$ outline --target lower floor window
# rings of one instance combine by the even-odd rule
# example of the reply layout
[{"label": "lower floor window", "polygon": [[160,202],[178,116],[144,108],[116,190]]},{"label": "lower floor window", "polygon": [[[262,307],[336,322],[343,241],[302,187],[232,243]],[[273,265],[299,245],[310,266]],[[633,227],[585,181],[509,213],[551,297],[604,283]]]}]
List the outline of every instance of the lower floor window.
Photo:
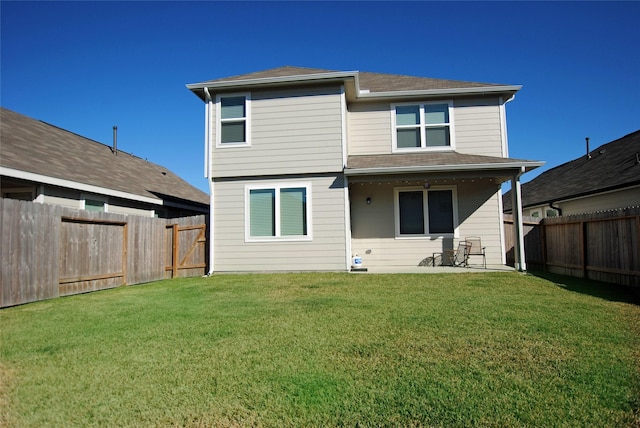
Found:
[{"label": "lower floor window", "polygon": [[418,236],[455,234],[456,220],[455,188],[447,188],[423,189],[419,188],[395,189],[396,221],[396,236]]},{"label": "lower floor window", "polygon": [[248,188],[247,237],[251,239],[272,238],[309,238],[309,226],[310,222],[309,211],[309,187],[305,185],[297,186],[279,186],[259,188]]}]

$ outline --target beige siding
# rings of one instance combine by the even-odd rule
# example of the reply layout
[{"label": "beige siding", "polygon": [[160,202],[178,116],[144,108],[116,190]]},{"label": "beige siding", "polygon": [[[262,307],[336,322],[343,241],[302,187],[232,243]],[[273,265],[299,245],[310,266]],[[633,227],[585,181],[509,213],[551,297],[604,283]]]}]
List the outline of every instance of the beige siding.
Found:
[{"label": "beige siding", "polygon": [[[153,217],[154,213],[152,210],[148,209],[136,208],[120,205],[109,203],[108,208],[109,213],[115,213],[127,215],[136,215],[149,217]],[[160,206],[157,207],[160,208]]]},{"label": "beige siding", "polygon": [[[363,185],[356,183],[350,183],[350,195],[352,219],[352,252],[361,256],[365,267],[415,267],[424,259],[444,250],[451,250],[466,236],[479,236],[487,250],[487,265],[502,265],[500,226],[502,220],[498,204],[497,186],[487,180],[472,182],[455,182],[458,196],[459,235],[455,238],[446,237],[404,238],[395,238],[394,203],[393,189],[401,184],[395,183],[367,183]],[[474,264],[482,262],[479,257],[469,260]],[[366,197],[371,197],[371,205],[366,204]]]},{"label": "beige siding", "polygon": [[[214,270],[218,272],[241,271],[331,271],[347,269],[346,254],[344,190],[342,179],[335,176],[281,178],[271,180],[231,181],[216,181],[214,185],[215,200],[214,205]],[[245,242],[245,185],[255,185],[284,184],[288,182],[302,182],[311,183],[312,219],[312,241],[273,242]]]},{"label": "beige siding", "polygon": [[497,99],[494,100],[480,100],[454,101],[454,120],[456,144],[456,151],[467,154],[494,156],[502,157],[502,139],[500,109],[499,103]]},{"label": "beige siding", "polygon": [[390,154],[392,151],[392,137],[390,103],[351,103],[348,109],[348,155],[355,155],[382,154]]},{"label": "beige siding", "polygon": [[555,204],[561,208],[563,216],[584,213],[636,206],[640,206],[640,187],[637,186],[632,188],[611,192],[604,193],[592,196]]},{"label": "beige siding", "polygon": [[[273,92],[251,92],[251,146],[213,148],[213,177],[227,177],[311,173],[338,172],[342,170],[342,121],[340,88],[277,91]],[[215,134],[213,139],[215,147]]]},{"label": "beige siding", "polygon": [[[475,100],[454,101],[454,108],[453,119],[455,138],[455,150],[461,153],[494,156],[502,156],[502,137],[499,101],[495,99],[489,100],[479,99]],[[387,154],[392,153],[392,136],[391,103],[350,103],[348,117],[348,155]]]},{"label": "beige siding", "polygon": [[52,204],[75,209],[80,209],[80,193],[76,191],[56,188],[52,187],[44,187],[44,193],[42,197],[42,202],[48,204]]}]

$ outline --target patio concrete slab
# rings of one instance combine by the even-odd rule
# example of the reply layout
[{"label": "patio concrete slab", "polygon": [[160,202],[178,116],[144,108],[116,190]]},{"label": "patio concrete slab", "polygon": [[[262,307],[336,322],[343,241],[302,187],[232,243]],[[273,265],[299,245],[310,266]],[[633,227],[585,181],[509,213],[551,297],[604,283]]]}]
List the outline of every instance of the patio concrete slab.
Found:
[{"label": "patio concrete slab", "polygon": [[425,274],[448,273],[470,273],[503,272],[512,272],[516,271],[513,267],[504,265],[488,265],[486,270],[481,266],[457,267],[447,266],[425,267],[418,266],[412,267],[363,267],[368,270],[364,271],[353,272],[351,273],[376,274],[399,273],[416,273]]}]

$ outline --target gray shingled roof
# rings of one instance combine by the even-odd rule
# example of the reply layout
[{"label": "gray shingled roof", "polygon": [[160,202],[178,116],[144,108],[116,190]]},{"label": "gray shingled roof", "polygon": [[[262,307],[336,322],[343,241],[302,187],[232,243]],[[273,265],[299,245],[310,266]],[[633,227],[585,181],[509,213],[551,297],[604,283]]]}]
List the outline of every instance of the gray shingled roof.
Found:
[{"label": "gray shingled roof", "polygon": [[332,73],[336,71],[330,70],[314,68],[308,68],[288,66],[281,67],[255,72],[216,79],[207,81],[202,83],[212,83],[230,81],[259,79],[279,77],[286,77],[302,75],[315,74]]},{"label": "gray shingled roof", "polygon": [[122,151],[114,155],[111,147],[38,120],[33,119],[4,108],[0,108],[0,166],[17,170],[120,191],[160,200],[170,198],[203,204],[208,204],[209,200],[208,195],[185,181],[166,168]]},{"label": "gray shingled roof", "polygon": [[536,162],[518,159],[466,154],[450,151],[452,152],[441,152],[398,154],[374,155],[366,155],[348,156],[347,169],[391,168],[404,167],[427,167],[450,166],[462,166],[467,167],[471,165],[478,165],[499,168],[514,164],[528,164],[530,163],[539,164]]},{"label": "gray shingled roof", "polygon": [[[358,72],[361,89],[367,89],[372,92],[402,91],[469,88],[478,88],[492,86],[505,86],[500,84],[438,79],[412,76],[366,72]],[[233,76],[202,82],[202,84],[211,84],[244,80],[277,78],[278,77],[288,77],[314,74],[335,73],[341,73],[341,71],[312,68],[307,68],[288,66],[284,66],[246,74]]]},{"label": "gray shingled roof", "polygon": [[[585,155],[556,167],[545,172],[529,182],[523,184],[521,189],[523,207],[534,206],[567,199],[593,194],[640,184],[640,163],[638,159],[640,155],[640,129],[619,139],[603,145],[592,151],[590,159]],[[503,196],[504,207],[506,211],[512,209],[511,200],[511,190]]]}]

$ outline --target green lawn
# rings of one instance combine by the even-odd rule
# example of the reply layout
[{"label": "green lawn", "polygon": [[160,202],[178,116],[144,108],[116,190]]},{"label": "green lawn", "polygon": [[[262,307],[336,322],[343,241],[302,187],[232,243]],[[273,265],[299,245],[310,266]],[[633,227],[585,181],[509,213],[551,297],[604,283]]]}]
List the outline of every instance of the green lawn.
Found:
[{"label": "green lawn", "polygon": [[640,307],[625,294],[610,287],[571,280],[499,273],[408,275],[324,274],[219,275],[208,278],[177,279],[46,301],[0,310],[0,426],[32,427],[105,426],[496,426],[534,426],[619,427],[640,425]]}]

